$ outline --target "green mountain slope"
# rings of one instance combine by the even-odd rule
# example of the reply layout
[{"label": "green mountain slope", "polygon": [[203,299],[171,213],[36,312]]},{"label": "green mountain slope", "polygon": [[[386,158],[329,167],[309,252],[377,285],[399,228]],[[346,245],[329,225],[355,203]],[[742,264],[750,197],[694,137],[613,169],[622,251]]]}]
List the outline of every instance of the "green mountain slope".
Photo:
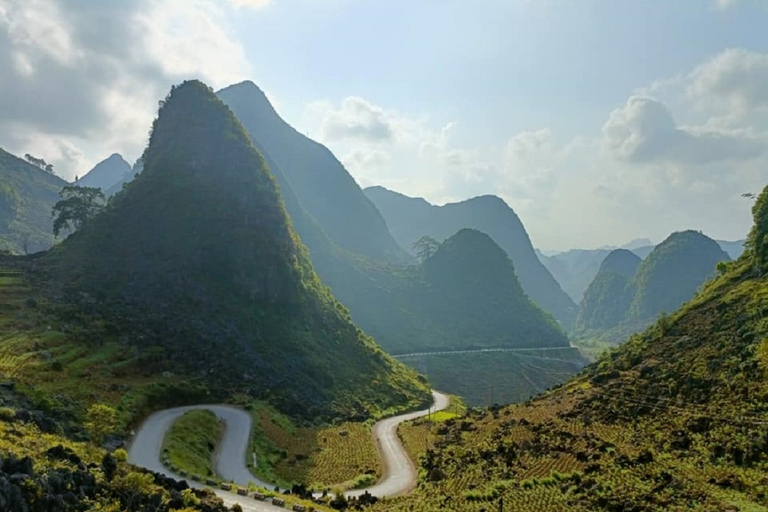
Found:
[{"label": "green mountain slope", "polygon": [[428,399],[426,387],[418,382],[414,373],[385,355],[350,319],[348,314],[315,275],[305,249],[292,228],[272,176],[237,119],[204,84],[192,81],[175,88],[162,106],[143,159],[145,168],[125,190],[115,196],[109,208],[43,258],[52,280],[60,285],[53,290],[84,311],[99,317],[130,343],[160,351],[157,358],[167,370],[202,376],[232,390],[241,390],[270,400],[286,412],[313,418],[349,414],[373,415],[389,408],[413,406]]},{"label": "green mountain slope", "polygon": [[579,312],[575,325],[575,331],[580,332],[595,330],[610,329],[620,324],[626,317],[630,307],[636,291],[632,280],[642,260],[629,250],[619,249],[613,251],[604,259],[596,276],[585,292],[579,307]]},{"label": "green mountain slope", "polygon": [[[288,183],[295,193],[302,207],[314,218],[335,244],[342,248],[368,257],[390,261],[405,261],[407,257],[392,238],[381,215],[343,166],[326,147],[304,136],[280,118],[261,90],[251,82],[244,82],[222,89],[217,94],[234,112],[248,131],[253,141],[279,168],[282,175],[281,187],[285,188]],[[289,211],[292,217],[296,216],[296,211]]]},{"label": "green mountain slope", "polygon": [[576,306],[538,259],[523,225],[513,210],[500,198],[493,196],[484,196],[442,206],[433,206],[421,198],[411,198],[381,187],[371,187],[364,191],[384,215],[391,232],[400,245],[411,252],[413,243],[426,234],[442,241],[462,228],[474,228],[488,234],[509,256],[514,263],[517,275],[524,290],[533,301],[551,314],[566,328],[570,327],[576,315]]},{"label": "green mountain slope", "polygon": [[67,183],[62,179],[22,160],[0,149],[0,250],[7,250],[19,254],[36,252],[47,249],[53,243],[51,209],[58,200],[58,193]]},{"label": "green mountain slope", "polygon": [[629,319],[642,321],[654,319],[660,313],[673,311],[692,297],[700,285],[715,274],[715,266],[722,261],[730,261],[730,257],[720,247],[715,241],[696,231],[685,231],[672,234],[655,248],[643,261],[633,279],[637,290],[629,312]]},{"label": "green mountain slope", "polygon": [[662,321],[584,370],[578,377],[525,405],[497,408],[433,429],[433,449],[421,461],[422,479],[414,495],[376,507],[372,510],[424,512],[437,509],[450,511],[515,510],[523,512],[549,510],[664,512],[669,511],[765,511],[768,507],[766,480],[768,425],[764,419],[768,410],[768,322],[764,313],[768,308],[768,243],[768,188],[755,207],[756,222],[745,254],[737,261],[725,265],[723,274],[707,284],[694,299]]},{"label": "green mountain slope", "polygon": [[642,330],[649,325],[660,315],[674,310],[693,297],[700,286],[715,274],[716,264],[731,260],[715,241],[696,231],[685,231],[672,234],[641,261],[637,255],[614,251],[612,261],[607,258],[604,265],[588,288],[580,305],[574,332],[581,340],[577,344],[590,345],[590,340],[605,340],[600,345],[618,343],[631,334]]}]

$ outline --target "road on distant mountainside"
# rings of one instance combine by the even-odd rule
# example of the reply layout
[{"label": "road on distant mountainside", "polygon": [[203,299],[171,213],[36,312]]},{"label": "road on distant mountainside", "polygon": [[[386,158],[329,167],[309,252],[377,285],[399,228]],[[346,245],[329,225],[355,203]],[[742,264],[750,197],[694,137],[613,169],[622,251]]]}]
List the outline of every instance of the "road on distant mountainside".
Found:
[{"label": "road on distant mountainside", "polygon": [[[225,422],[225,429],[215,455],[214,466],[218,475],[225,480],[244,486],[250,482],[268,489],[273,486],[254,477],[246,467],[252,418],[246,411],[223,405],[194,405],[163,410],[152,414],[142,424],[129,446],[129,461],[134,464],[179,480],[185,478],[173,473],[160,462],[163,441],[165,434],[175,421],[186,412],[195,409],[210,410]],[[347,496],[357,496],[367,492],[379,497],[405,494],[415,487],[417,473],[397,435],[397,426],[402,422],[425,416],[447,408],[451,399],[446,395],[432,390],[434,402],[430,408],[385,419],[376,423],[372,430],[381,458],[384,470],[382,479],[370,488],[348,492]],[[229,505],[239,502],[245,511],[261,512],[275,510],[273,506],[228,492],[216,490],[217,494]],[[187,480],[191,487],[206,487],[199,483]]]},{"label": "road on distant mountainside", "polygon": [[570,345],[566,347],[546,347],[514,348],[493,348],[477,349],[455,350],[449,350],[426,352],[410,353],[395,355],[391,356],[397,359],[402,359],[414,357],[432,356],[439,355],[455,355],[479,353],[508,352],[526,352],[549,351],[576,349],[576,347]]}]

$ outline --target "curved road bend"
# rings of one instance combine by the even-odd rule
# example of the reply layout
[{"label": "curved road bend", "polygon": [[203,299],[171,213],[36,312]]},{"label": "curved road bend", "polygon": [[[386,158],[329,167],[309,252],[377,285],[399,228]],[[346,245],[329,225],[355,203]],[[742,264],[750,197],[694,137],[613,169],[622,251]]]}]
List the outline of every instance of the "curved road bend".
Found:
[{"label": "curved road bend", "polygon": [[[220,405],[195,405],[162,410],[152,414],[143,423],[129,446],[129,460],[134,464],[179,480],[186,479],[172,472],[160,462],[163,438],[175,420],[189,410],[198,409],[209,409],[225,422],[225,429],[214,459],[215,471],[224,479],[245,487],[250,482],[268,489],[274,486],[253,477],[245,463],[251,429],[251,416],[244,411],[233,407]],[[381,456],[384,476],[378,483],[369,488],[347,492],[347,496],[357,496],[367,492],[379,497],[405,494],[415,487],[416,471],[397,435],[397,426],[402,422],[422,417],[447,408],[450,402],[449,396],[432,390],[434,402],[430,408],[381,420],[375,424],[372,431],[377,441],[377,447]],[[276,509],[272,505],[220,490],[214,490],[228,505],[240,503],[245,512],[267,512]],[[207,486],[187,479],[188,484],[192,487],[202,488]]]}]

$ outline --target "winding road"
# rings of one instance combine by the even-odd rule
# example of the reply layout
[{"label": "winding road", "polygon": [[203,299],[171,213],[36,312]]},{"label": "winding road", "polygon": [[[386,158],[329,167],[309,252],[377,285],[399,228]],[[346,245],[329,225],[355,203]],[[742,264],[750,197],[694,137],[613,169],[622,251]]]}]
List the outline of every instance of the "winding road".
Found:
[{"label": "winding road", "polygon": [[[218,475],[225,480],[244,486],[252,483],[269,489],[273,486],[254,477],[250,472],[246,464],[252,420],[247,412],[230,406],[213,404],[179,407],[155,412],[144,421],[129,446],[129,460],[134,464],[179,480],[186,478],[172,472],[160,462],[163,438],[176,419],[188,411],[195,409],[206,409],[211,411],[225,423],[225,429],[215,455],[214,466]],[[347,496],[357,496],[367,492],[379,497],[405,494],[415,487],[416,471],[397,435],[397,426],[402,422],[422,417],[447,408],[450,402],[449,396],[432,390],[433,402],[431,408],[383,419],[376,423],[372,430],[383,465],[383,477],[377,484],[366,489],[346,492]],[[239,503],[248,512],[275,511],[275,506],[228,492],[216,490],[217,494],[229,505]],[[201,484],[188,480],[191,487],[206,487]]]}]

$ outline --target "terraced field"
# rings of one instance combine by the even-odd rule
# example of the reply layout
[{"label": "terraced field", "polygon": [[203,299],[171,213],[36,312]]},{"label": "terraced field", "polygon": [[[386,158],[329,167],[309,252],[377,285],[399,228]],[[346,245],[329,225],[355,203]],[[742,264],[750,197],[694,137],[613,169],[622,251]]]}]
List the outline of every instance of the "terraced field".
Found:
[{"label": "terraced field", "polygon": [[297,427],[287,418],[264,406],[259,406],[253,411],[254,423],[254,452],[267,455],[270,467],[256,472],[269,481],[270,471],[276,480],[286,486],[290,483],[299,483],[319,489],[335,486],[342,488],[364,487],[376,482],[381,475],[381,467],[376,447],[372,438],[370,425],[366,423],[348,423],[320,428]]}]

